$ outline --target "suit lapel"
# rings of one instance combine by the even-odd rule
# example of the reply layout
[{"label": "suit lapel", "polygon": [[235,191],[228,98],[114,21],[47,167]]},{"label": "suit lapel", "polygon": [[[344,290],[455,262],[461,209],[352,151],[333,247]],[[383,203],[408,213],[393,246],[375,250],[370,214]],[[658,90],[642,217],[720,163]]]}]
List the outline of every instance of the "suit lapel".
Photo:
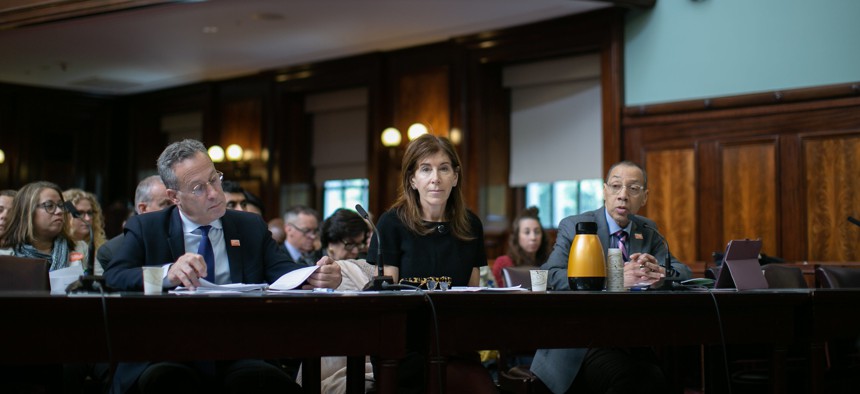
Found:
[{"label": "suit lapel", "polygon": [[604,250],[604,255],[606,254],[608,249],[610,246],[610,240],[609,227],[606,218],[605,207],[595,211],[595,221],[598,227],[597,234],[602,245]]},{"label": "suit lapel", "polygon": [[221,217],[221,222],[222,226],[226,252],[227,252],[231,279],[231,283],[243,283],[243,274],[242,267],[243,267],[241,238],[236,224],[228,213]]},{"label": "suit lapel", "polygon": [[184,232],[181,219],[178,208],[174,206],[170,215],[168,234],[168,239],[167,239],[171,255],[171,261],[175,262],[180,257],[186,253],[185,248]]},{"label": "suit lapel", "polygon": [[645,228],[638,226],[636,221],[633,221],[631,227],[631,234],[628,235],[628,245],[629,250],[628,253],[630,254],[643,252],[644,232]]}]

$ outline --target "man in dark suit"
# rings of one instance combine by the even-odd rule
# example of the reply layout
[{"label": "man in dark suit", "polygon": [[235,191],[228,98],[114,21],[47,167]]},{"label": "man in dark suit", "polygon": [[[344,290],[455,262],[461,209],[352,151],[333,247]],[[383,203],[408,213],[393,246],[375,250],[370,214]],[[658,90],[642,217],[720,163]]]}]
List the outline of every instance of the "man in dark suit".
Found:
[{"label": "man in dark suit", "polygon": [[[656,224],[651,220],[635,214],[648,202],[647,175],[641,167],[629,161],[615,163],[609,170],[604,185],[604,208],[565,218],[560,223],[556,242],[552,252],[542,269],[549,270],[548,284],[557,290],[570,290],[567,275],[568,257],[577,222],[597,222],[597,234],[604,248],[604,255],[607,248],[622,248],[625,252],[624,280],[626,288],[636,285],[659,285],[667,272],[658,262],[664,262],[668,251],[660,236],[656,232]],[[538,350],[530,368],[553,393],[577,392],[590,393],[621,392],[665,392],[665,381],[650,349],[542,349]],[[689,267],[670,256],[673,268],[680,273],[681,280],[692,277]],[[643,333],[630,333],[634,335],[648,335]]]},{"label": "man in dark suit", "polygon": [[[142,266],[161,266],[164,272],[163,283],[166,288],[181,285],[192,289],[199,287],[202,277],[216,284],[239,283],[272,283],[285,273],[300,268],[289,256],[279,251],[261,217],[255,214],[226,210],[225,197],[221,184],[223,174],[216,171],[201,142],[192,140],[186,140],[169,145],[158,159],[158,169],[170,199],[176,205],[160,211],[133,217],[126,224],[124,241],[105,272],[107,285],[115,289],[139,291],[143,289]],[[238,362],[209,364],[211,368],[192,363],[121,364],[117,369],[112,392],[122,393],[135,389],[140,392],[182,392],[217,389],[199,383],[203,381],[215,381],[214,385],[223,385],[227,391],[272,391],[289,391],[298,388],[287,375],[272,365],[258,360],[243,360]],[[336,288],[342,280],[339,266],[328,259],[318,261],[320,268],[308,278],[306,287]],[[267,383],[266,387],[244,387],[247,381]]]}]

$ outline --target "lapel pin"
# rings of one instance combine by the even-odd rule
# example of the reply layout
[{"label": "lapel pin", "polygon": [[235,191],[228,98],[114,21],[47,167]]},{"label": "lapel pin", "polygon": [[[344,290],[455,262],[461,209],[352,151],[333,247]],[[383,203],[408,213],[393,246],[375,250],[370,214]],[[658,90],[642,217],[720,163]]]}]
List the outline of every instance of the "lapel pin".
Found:
[{"label": "lapel pin", "polygon": [[634,236],[635,239],[639,240],[643,240],[643,235],[640,233],[635,233]]},{"label": "lapel pin", "polygon": [[240,245],[240,240],[234,239],[233,238],[230,242],[231,246],[235,247],[239,247]]}]

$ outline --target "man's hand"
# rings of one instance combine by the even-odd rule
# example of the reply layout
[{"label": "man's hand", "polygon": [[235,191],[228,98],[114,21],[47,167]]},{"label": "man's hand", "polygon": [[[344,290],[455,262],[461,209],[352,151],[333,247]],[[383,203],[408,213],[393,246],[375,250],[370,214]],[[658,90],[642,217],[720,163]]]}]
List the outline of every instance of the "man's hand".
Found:
[{"label": "man's hand", "polygon": [[207,267],[205,261],[201,255],[194,253],[187,253],[183,255],[174,263],[169,267],[167,278],[171,286],[176,286],[181,285],[193,290],[200,286],[199,279],[207,277]]},{"label": "man's hand", "polygon": [[645,253],[635,253],[630,256],[630,261],[624,265],[624,286],[629,287],[647,285],[652,285],[665,277],[665,269],[659,265],[657,259],[652,255]]},{"label": "man's hand", "polygon": [[336,289],[342,283],[342,276],[340,267],[334,260],[327,256],[323,256],[316,264],[319,268],[312,274],[308,277],[306,285],[303,285],[303,289],[326,288]]}]

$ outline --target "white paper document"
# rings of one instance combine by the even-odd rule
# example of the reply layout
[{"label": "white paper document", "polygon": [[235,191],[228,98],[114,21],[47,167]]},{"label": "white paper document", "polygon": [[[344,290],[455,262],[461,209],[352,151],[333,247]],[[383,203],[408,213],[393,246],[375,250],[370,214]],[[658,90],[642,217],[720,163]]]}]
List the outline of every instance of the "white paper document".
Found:
[{"label": "white paper document", "polygon": [[49,276],[51,292],[53,294],[65,294],[65,289],[72,283],[79,279],[83,272],[82,266],[80,264],[64,268],[49,272]]},{"label": "white paper document", "polygon": [[457,292],[473,292],[488,291],[492,292],[507,291],[529,291],[527,288],[523,288],[519,285],[511,287],[496,288],[484,287],[475,287],[455,286],[446,291]]},{"label": "white paper document", "polygon": [[200,279],[200,286],[194,290],[180,286],[168,293],[181,295],[188,294],[233,294],[267,290],[286,291],[295,289],[305,282],[309,276],[319,268],[318,266],[311,266],[291,271],[283,275],[271,285],[265,283],[259,284],[245,284],[239,283],[218,285],[210,282],[204,279]]},{"label": "white paper document", "polygon": [[305,282],[309,277],[312,274],[319,269],[319,266],[310,266],[307,267],[291,271],[283,275],[271,285],[269,286],[269,290],[283,291],[295,289]]}]

